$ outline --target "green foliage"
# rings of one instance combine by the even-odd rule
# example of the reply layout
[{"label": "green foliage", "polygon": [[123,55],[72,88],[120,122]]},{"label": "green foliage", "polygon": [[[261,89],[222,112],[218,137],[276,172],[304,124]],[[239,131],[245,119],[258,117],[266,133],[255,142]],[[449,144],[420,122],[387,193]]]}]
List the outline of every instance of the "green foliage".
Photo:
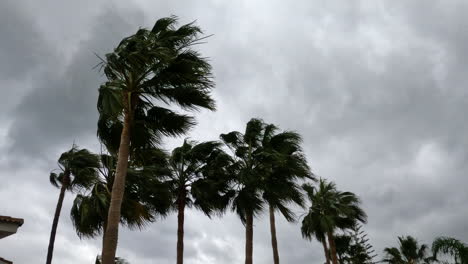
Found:
[{"label": "green foliage", "polygon": [[58,187],[65,183],[68,190],[75,191],[91,186],[97,176],[97,169],[99,166],[99,157],[85,149],[80,149],[75,145],[74,145],[69,151],[62,153],[58,160],[59,173],[51,172],[49,178],[50,181],[53,186]]},{"label": "green foliage", "polygon": [[237,213],[243,223],[245,223],[247,214],[256,215],[262,211],[264,207],[264,201],[262,195],[263,185],[263,180],[268,174],[270,167],[265,161],[266,156],[262,147],[262,141],[264,134],[265,125],[261,119],[251,119],[247,124],[244,134],[237,131],[233,131],[226,134],[221,134],[220,137],[224,143],[232,152],[232,158],[228,167],[231,179],[231,186],[234,193],[231,209]]},{"label": "green foliage", "polygon": [[[147,224],[154,221],[156,216],[165,216],[170,206],[170,197],[169,186],[161,181],[167,171],[168,170],[160,168],[161,165],[154,166],[153,165],[138,167],[129,167],[127,174],[127,179],[125,187],[125,196],[122,204],[121,217],[121,223],[129,228],[141,228]],[[116,169],[116,158],[109,155],[100,155],[100,161],[99,176],[94,183],[93,187],[87,192],[81,193],[76,196],[71,211],[71,220],[79,237],[95,237],[102,234],[107,217],[108,211],[110,205],[111,191]],[[156,155],[162,155],[159,150],[153,150],[152,152],[156,160],[161,159]]]},{"label": "green foliage", "polygon": [[398,247],[385,248],[384,253],[386,254],[386,258],[382,260],[382,262],[394,264],[410,264],[427,263],[431,263],[434,259],[428,255],[428,247],[424,244],[420,245],[414,237],[410,236],[402,236],[398,238],[399,243]]},{"label": "green foliage", "polygon": [[468,246],[464,243],[454,238],[446,237],[439,237],[434,240],[432,247],[432,251],[435,259],[441,254],[446,254],[452,256],[457,264],[468,264]]},{"label": "green foliage", "polygon": [[272,124],[265,124],[262,120],[253,118],[247,123],[244,133],[233,131],[219,136],[232,153],[232,162],[229,167],[232,180],[232,186],[235,193],[231,209],[238,214],[244,224],[247,212],[256,215],[262,211],[266,202],[274,209],[280,211],[288,221],[292,221],[296,218],[289,207],[291,203],[303,205],[303,197],[300,186],[296,181],[307,178],[314,179],[300,146],[302,139],[298,133],[290,131],[278,132],[278,128]]},{"label": "green foliage", "polygon": [[361,226],[355,226],[355,227],[341,235],[336,235],[335,238],[336,247],[338,258],[340,264],[369,264],[376,263],[372,260],[375,256],[371,246],[368,242],[367,235],[361,230]]},{"label": "green foliage", "polygon": [[231,194],[228,187],[229,180],[227,177],[226,167],[229,163],[229,156],[221,149],[221,143],[213,141],[209,141],[200,143],[193,141],[184,140],[183,145],[174,149],[169,159],[169,165],[170,171],[167,182],[170,186],[173,198],[173,208],[177,210],[177,206],[180,202],[189,207],[194,207],[204,212],[208,217],[215,213],[222,213],[228,205]]},{"label": "green foliage", "polygon": [[367,219],[367,215],[360,207],[360,200],[356,195],[350,192],[346,192],[338,191],[335,184],[322,179],[320,179],[317,187],[304,183],[303,188],[307,195],[311,203],[310,207],[302,222],[301,231],[304,238],[311,239],[314,237],[319,241],[324,241],[326,232],[334,233],[335,229],[340,229],[344,230],[353,228],[359,222],[366,223]]},{"label": "green foliage", "polygon": [[194,118],[165,108],[172,103],[186,110],[196,110],[202,108],[214,110],[216,106],[210,94],[213,85],[211,67],[207,59],[202,57],[197,51],[193,50],[193,46],[200,43],[202,31],[192,23],[177,27],[177,17],[171,17],[158,20],[152,29],[139,29],[135,34],[123,39],[112,53],[106,54],[102,60],[100,66],[108,80],[99,88],[99,94],[97,106],[100,115],[98,123],[98,137],[113,155],[118,151],[124,116],[128,114],[131,124],[131,152],[133,156],[142,149],[155,147],[160,141],[161,136],[176,136],[186,133],[195,123]]},{"label": "green foliage", "polygon": [[263,180],[263,199],[273,208],[279,210],[284,217],[289,221],[295,221],[295,216],[289,208],[289,204],[296,204],[300,206],[304,206],[304,201],[302,191],[298,181],[308,179],[314,179],[301,148],[302,138],[298,133],[290,131],[286,131],[278,133],[277,127],[272,124],[265,126],[261,145],[263,153],[264,166],[268,166],[270,171],[265,176]]}]

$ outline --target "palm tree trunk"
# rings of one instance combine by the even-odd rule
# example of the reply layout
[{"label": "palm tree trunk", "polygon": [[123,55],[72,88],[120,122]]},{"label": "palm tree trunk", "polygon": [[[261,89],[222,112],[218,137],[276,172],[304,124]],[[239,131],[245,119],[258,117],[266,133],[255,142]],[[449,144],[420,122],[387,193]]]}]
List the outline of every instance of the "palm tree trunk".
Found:
[{"label": "palm tree trunk", "polygon": [[327,232],[328,239],[330,247],[332,263],[334,264],[338,264],[338,260],[336,251],[336,247],[333,235],[331,232]]},{"label": "palm tree trunk", "polygon": [[103,236],[102,245],[104,248],[104,242],[106,239],[107,223],[107,219],[104,219],[103,226]]},{"label": "palm tree trunk", "polygon": [[111,194],[111,200],[108,214],[107,229],[104,240],[102,252],[102,264],[114,264],[117,248],[119,224],[121,215],[121,208],[125,187],[125,182],[128,166],[130,138],[130,130],[132,115],[128,110],[125,114],[118,155],[118,159],[116,169],[116,173]]},{"label": "palm tree trunk", "polygon": [[326,259],[326,264],[330,264],[330,258],[329,253],[330,253],[328,248],[327,245],[326,240],[327,239],[323,238],[322,243],[324,251],[324,252]]},{"label": "palm tree trunk", "polygon": [[249,212],[246,215],[246,238],[245,257],[245,264],[253,264],[253,213]]},{"label": "palm tree trunk", "polygon": [[277,239],[276,233],[275,218],[274,209],[271,205],[269,209],[270,217],[270,221],[271,239],[273,254],[273,256],[274,264],[279,264],[279,255]]},{"label": "palm tree trunk", "polygon": [[68,171],[65,171],[64,174],[62,181],[62,185],[60,191],[59,198],[57,203],[54,217],[51,231],[47,255],[46,264],[51,264],[52,262],[53,252],[56,234],[58,223],[65,194],[66,190],[70,183],[70,176]]},{"label": "palm tree trunk", "polygon": [[184,193],[179,196],[178,207],[178,220],[177,241],[177,264],[183,264],[183,259],[184,241],[184,216],[185,204],[185,193]]}]

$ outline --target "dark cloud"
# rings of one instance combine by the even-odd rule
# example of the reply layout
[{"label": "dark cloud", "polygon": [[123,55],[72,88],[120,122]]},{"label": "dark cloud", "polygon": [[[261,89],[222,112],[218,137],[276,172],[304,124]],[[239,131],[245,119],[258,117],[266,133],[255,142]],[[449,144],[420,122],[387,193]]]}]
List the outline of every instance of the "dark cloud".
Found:
[{"label": "dark cloud", "polygon": [[2,44],[0,48],[0,61],[4,62],[0,66],[0,80],[8,80],[20,78],[25,78],[30,71],[38,66],[47,55],[48,51],[43,38],[35,27],[33,19],[24,15],[24,11],[19,8],[13,1],[7,0],[2,3],[2,7],[0,11],[0,32],[2,32]]},{"label": "dark cloud", "polygon": [[86,39],[79,43],[77,51],[73,53],[69,65],[59,61],[50,62],[50,69],[46,74],[35,80],[35,89],[25,96],[13,112],[16,117],[10,129],[9,134],[13,143],[12,150],[34,156],[47,152],[49,147],[65,143],[69,145],[75,140],[79,142],[94,136],[97,119],[96,100],[98,87],[103,80],[102,75],[95,66],[100,62],[96,54],[102,55],[111,51],[118,41],[133,31],[140,25],[142,20],[139,13],[135,11],[126,11],[125,14],[118,10],[106,9],[95,19],[96,23]]},{"label": "dark cloud", "polygon": [[[335,181],[340,188],[358,193],[370,217],[365,229],[379,254],[384,247],[396,244],[396,235],[412,234],[427,244],[437,235],[450,235],[468,241],[466,184],[468,131],[465,118],[468,102],[466,97],[468,44],[467,21],[463,12],[467,5],[462,1],[441,1],[385,2],[301,1],[291,5],[278,1],[221,2],[188,3],[165,1],[143,1],[110,3],[103,0],[91,11],[83,4],[57,5],[58,11],[24,1],[1,3],[0,33],[6,37],[0,48],[0,85],[13,88],[1,99],[3,124],[0,128],[0,149],[6,154],[0,157],[0,168],[4,173],[0,187],[0,201],[21,192],[21,198],[7,205],[0,213],[26,217],[26,223],[17,236],[1,241],[0,254],[21,263],[34,263],[37,257],[44,258],[53,209],[58,192],[47,184],[47,174],[54,166],[54,160],[74,139],[81,145],[96,147],[95,133],[97,88],[103,79],[93,67],[98,61],[93,52],[103,54],[111,50],[119,40],[141,26],[148,26],[161,16],[177,14],[183,23],[195,20],[209,34],[214,34],[200,50],[211,59],[215,70],[218,111],[214,113],[204,112],[197,114],[199,124],[189,137],[202,140],[214,139],[222,132],[241,130],[251,117],[260,117],[285,129],[298,130],[304,137],[304,144],[311,166],[317,174]],[[230,213],[221,219],[210,220],[200,213],[188,212],[185,245],[187,263],[239,263],[243,261],[244,230],[238,218]],[[175,256],[176,225],[174,215],[141,231],[122,231],[118,254],[135,263],[173,263]],[[64,207],[56,250],[56,263],[91,263],[100,248],[100,239],[80,241],[75,235],[68,218],[71,194]],[[278,216],[278,232],[281,258],[284,263],[318,263],[323,260],[320,243],[302,240],[297,223],[287,223]],[[255,222],[254,258],[256,263],[272,263],[268,219],[263,216]],[[180,143],[180,139],[167,140],[168,148]],[[26,246],[31,254],[22,254]],[[66,20],[67,15],[76,19]]]}]

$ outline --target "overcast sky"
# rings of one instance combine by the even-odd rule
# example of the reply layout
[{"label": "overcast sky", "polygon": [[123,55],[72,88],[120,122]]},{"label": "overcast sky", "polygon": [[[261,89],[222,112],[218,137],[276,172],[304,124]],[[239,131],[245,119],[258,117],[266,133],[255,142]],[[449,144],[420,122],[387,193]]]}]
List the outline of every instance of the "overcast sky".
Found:
[{"label": "overcast sky", "polygon": [[[103,79],[102,73],[92,68],[99,62],[94,53],[102,55],[112,50],[120,40],[142,27],[150,27],[159,17],[178,15],[183,24],[194,20],[208,34],[214,34],[200,49],[212,62],[216,79],[215,95],[219,111],[211,113],[204,111],[197,114],[199,125],[187,136],[199,140],[217,139],[220,133],[242,129],[250,118],[259,117],[284,129],[296,130],[304,136],[304,146],[310,165],[316,174],[336,182],[340,189],[354,192],[359,195],[369,216],[369,223],[364,227],[379,254],[385,246],[394,246],[398,235],[412,235],[427,244],[436,236],[447,234],[468,242],[468,176],[468,123],[465,118],[468,108],[468,36],[467,1],[440,0],[382,1],[304,0],[290,1],[270,0],[206,1],[102,0],[64,1],[52,0],[1,0],[0,8],[0,214],[24,218],[25,222],[16,235],[0,240],[0,256],[18,263],[40,263],[45,259],[53,214],[59,191],[48,183],[48,173],[55,168],[58,156],[75,142],[83,147],[98,151],[99,145],[95,136],[97,117],[97,90]],[[242,263],[244,256],[244,229],[237,217],[230,213],[222,218],[210,220],[200,213],[190,211],[186,216],[185,257],[187,264],[221,264]],[[172,216],[141,231],[122,231],[117,254],[136,264],[175,263],[176,249],[176,217]],[[69,212],[73,196],[67,193],[58,229],[53,262],[63,264],[92,263],[100,248],[101,239],[79,240],[70,222]],[[291,225],[278,216],[278,238],[282,263],[322,263],[323,255],[320,243],[302,240],[298,223]],[[254,239],[254,262],[260,264],[272,263],[268,218],[264,216],[255,220]],[[182,142],[180,138],[166,141],[168,149]]]}]

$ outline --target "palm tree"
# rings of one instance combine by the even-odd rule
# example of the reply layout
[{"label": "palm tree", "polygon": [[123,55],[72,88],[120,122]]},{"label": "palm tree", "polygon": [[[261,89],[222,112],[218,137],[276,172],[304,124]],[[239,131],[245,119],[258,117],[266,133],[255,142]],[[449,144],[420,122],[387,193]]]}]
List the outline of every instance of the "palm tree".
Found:
[{"label": "palm tree", "polygon": [[253,264],[253,218],[263,210],[264,206],[264,201],[262,195],[262,182],[269,169],[268,164],[264,162],[267,158],[262,148],[262,142],[265,125],[262,120],[256,119],[251,119],[247,124],[244,133],[233,131],[226,134],[221,134],[220,138],[232,152],[232,162],[227,170],[231,173],[233,196],[232,205],[231,209],[237,213],[241,221],[246,226],[245,255],[245,264]]},{"label": "palm tree", "polygon": [[[100,115],[98,134],[102,141],[109,146],[118,141],[118,157],[116,174],[112,189],[112,196],[108,216],[107,230],[102,252],[103,264],[110,264],[114,262],[117,245],[119,224],[129,158],[132,150],[139,146],[153,145],[157,143],[161,134],[176,135],[186,132],[189,127],[194,124],[193,118],[179,114],[160,106],[174,103],[187,110],[203,108],[214,110],[215,106],[210,94],[213,84],[211,77],[211,66],[200,54],[192,49],[194,45],[199,43],[201,31],[199,27],[189,24],[176,28],[177,19],[173,17],[158,19],[152,29],[139,29],[135,34],[123,39],[112,53],[106,55],[101,65],[108,80],[99,88],[98,108]],[[120,136],[114,132],[121,130]]]},{"label": "palm tree", "polygon": [[56,233],[61,210],[66,191],[74,191],[89,187],[93,183],[97,173],[97,169],[99,165],[99,160],[97,156],[85,149],[80,149],[74,144],[69,151],[62,153],[58,160],[59,173],[51,172],[49,177],[51,184],[58,188],[60,186],[60,191],[59,198],[57,203],[54,217],[51,232],[46,262],[48,264],[52,263],[53,252]]},{"label": "palm tree", "polygon": [[432,247],[432,251],[435,259],[441,253],[451,255],[455,259],[455,263],[460,264],[468,264],[468,246],[461,241],[454,238],[446,237],[439,237],[434,240]]},{"label": "palm tree", "polygon": [[331,262],[334,264],[338,264],[338,259],[335,242],[334,234],[337,229],[351,229],[359,222],[366,223],[367,219],[367,215],[360,207],[360,200],[354,193],[338,191],[334,183],[320,179],[318,188],[307,184],[303,185],[304,188],[311,203],[311,206],[306,216],[307,220],[303,223],[311,226],[302,228],[306,229],[310,229],[311,231],[318,230],[319,233],[323,231],[327,238],[330,251]]},{"label": "palm tree", "polygon": [[226,173],[223,173],[223,163],[225,164],[228,158],[221,148],[221,143],[212,141],[199,143],[192,141],[184,140],[183,145],[174,149],[169,160],[169,166],[171,171],[168,182],[172,187],[173,192],[174,208],[178,214],[177,245],[177,264],[183,264],[184,230],[185,208],[193,206],[203,211],[207,216],[211,216],[213,212],[221,213],[226,208],[229,203],[229,196],[228,181],[225,180]]},{"label": "palm tree", "polygon": [[279,258],[278,245],[276,236],[275,211],[277,210],[290,222],[295,220],[294,213],[287,207],[292,203],[303,207],[304,201],[300,186],[296,183],[298,179],[314,179],[300,146],[302,139],[298,133],[290,131],[285,131],[277,134],[278,128],[272,124],[265,126],[262,142],[262,148],[270,159],[271,172],[265,176],[263,198],[269,204],[270,228],[274,263],[279,264]]},{"label": "palm tree", "polygon": [[399,243],[398,247],[385,248],[384,253],[386,254],[386,258],[381,261],[385,263],[398,264],[411,264],[426,263],[430,263],[432,258],[427,256],[427,252],[428,248],[426,244],[419,245],[418,241],[414,237],[410,236],[402,236],[398,238]]},{"label": "palm tree", "polygon": [[319,211],[310,210],[309,211],[302,220],[301,231],[303,238],[310,240],[314,238],[322,244],[326,261],[325,264],[330,264],[330,252],[325,237],[326,231],[323,227],[321,223],[321,215]]},{"label": "palm tree", "polygon": [[[127,179],[125,189],[125,194],[122,205],[122,211],[120,223],[131,229],[136,228],[141,228],[146,224],[154,221],[156,216],[160,215],[164,216],[171,205],[170,198],[169,186],[161,181],[158,177],[166,175],[162,167],[159,172],[154,169],[137,169],[130,167],[127,172]],[[109,155],[102,154],[100,157],[101,164],[99,170],[100,175],[89,192],[78,194],[74,201],[71,212],[71,219],[79,238],[88,237],[92,238],[102,234],[104,242],[107,220],[107,215],[110,203],[112,185],[115,177],[116,165],[116,158]],[[163,160],[157,164],[164,164]]]}]

